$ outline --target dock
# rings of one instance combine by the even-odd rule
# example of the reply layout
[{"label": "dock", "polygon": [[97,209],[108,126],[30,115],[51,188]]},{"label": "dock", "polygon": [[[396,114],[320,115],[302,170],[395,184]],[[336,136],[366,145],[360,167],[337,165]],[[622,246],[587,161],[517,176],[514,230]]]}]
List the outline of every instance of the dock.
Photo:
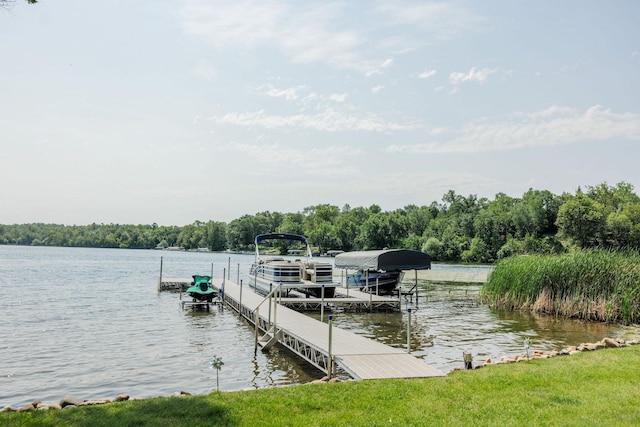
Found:
[{"label": "dock", "polygon": [[[310,296],[285,297],[279,298],[279,303],[284,306],[299,311],[321,311],[323,306],[330,310],[333,309],[339,309],[342,311],[400,311],[401,300],[396,296],[385,296],[359,291],[356,289],[348,289],[337,286],[335,298],[321,298]],[[166,278],[159,281],[159,290],[164,291],[169,291],[180,292],[188,288],[192,282],[192,278]],[[187,302],[180,300],[183,307]]]},{"label": "dock", "polygon": [[399,311],[400,307],[401,301],[398,297],[377,295],[372,293],[362,292],[356,289],[347,289],[336,285],[334,298],[322,298],[310,296],[291,297],[289,296],[278,298],[278,303],[286,307],[298,311],[321,311],[323,307],[329,309],[344,311]]},{"label": "dock", "polygon": [[[309,317],[279,303],[281,299],[264,297],[254,292],[247,286],[242,286],[225,279],[212,279],[212,285],[220,291],[224,302],[235,310],[255,327],[256,333],[255,347],[265,350],[276,344],[282,345],[331,377],[339,368],[355,379],[409,378],[419,378],[444,376],[444,373],[430,366],[402,349],[394,348],[324,322]],[[372,301],[374,296],[366,294]]]}]

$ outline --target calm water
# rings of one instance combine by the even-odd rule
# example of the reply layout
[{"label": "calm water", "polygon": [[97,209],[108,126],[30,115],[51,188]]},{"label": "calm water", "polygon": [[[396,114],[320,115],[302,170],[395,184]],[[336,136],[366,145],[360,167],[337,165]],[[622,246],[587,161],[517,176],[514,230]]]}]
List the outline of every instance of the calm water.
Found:
[{"label": "calm water", "polygon": [[[245,279],[253,256],[203,253],[105,249],[55,248],[0,246],[0,405],[19,405],[36,400],[55,403],[67,394],[82,398],[112,398],[122,392],[138,397],[163,396],[182,390],[194,393],[205,393],[215,388],[215,372],[210,369],[208,361],[216,354],[225,362],[219,375],[221,391],[304,383],[324,375],[284,350],[273,349],[268,353],[253,354],[253,329],[231,310],[215,308],[210,312],[183,311],[178,304],[178,294],[157,291],[161,255],[164,261],[163,276],[168,277],[189,277],[194,274],[210,274],[212,267],[214,277],[222,277],[223,271],[231,263],[231,279],[236,280],[240,264],[240,277]],[[616,326],[557,320],[528,314],[495,312],[478,303],[479,285],[438,285],[421,283],[421,298],[411,315],[411,345],[413,353],[435,367],[446,371],[461,365],[462,351],[471,350],[476,361],[521,353],[525,336],[530,338],[533,349],[549,350],[623,334],[624,330]],[[408,315],[405,310],[401,313],[334,313],[335,324],[395,347],[405,347]],[[463,267],[435,265],[434,268],[456,269]]]}]

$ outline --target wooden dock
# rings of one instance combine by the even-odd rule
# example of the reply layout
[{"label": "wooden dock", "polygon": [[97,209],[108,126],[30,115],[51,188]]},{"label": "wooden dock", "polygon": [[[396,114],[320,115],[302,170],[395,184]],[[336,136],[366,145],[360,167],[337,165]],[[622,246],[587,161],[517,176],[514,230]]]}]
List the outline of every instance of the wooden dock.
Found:
[{"label": "wooden dock", "polygon": [[241,286],[228,280],[212,279],[212,285],[220,290],[223,300],[256,327],[256,348],[260,347],[265,350],[277,343],[287,348],[330,376],[339,368],[355,379],[409,378],[443,376],[442,372],[432,367],[403,350],[395,348],[314,319],[276,302],[276,298],[269,299],[255,293],[247,285]]}]

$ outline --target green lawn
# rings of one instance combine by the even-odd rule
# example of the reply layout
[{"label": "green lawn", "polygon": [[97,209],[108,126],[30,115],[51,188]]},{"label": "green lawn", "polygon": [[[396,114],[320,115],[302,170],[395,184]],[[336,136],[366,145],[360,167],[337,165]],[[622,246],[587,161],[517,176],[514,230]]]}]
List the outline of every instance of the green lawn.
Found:
[{"label": "green lawn", "polygon": [[20,413],[0,413],[0,425],[67,426],[128,426],[227,425],[250,426],[380,426],[385,425],[414,426],[507,426],[524,425],[547,426],[635,426],[640,424],[640,345],[617,349],[606,349],[569,356],[492,366],[472,371],[455,371],[441,378],[401,380],[351,381],[339,383],[307,385],[250,391],[214,393],[208,395],[149,399],[78,408]]}]

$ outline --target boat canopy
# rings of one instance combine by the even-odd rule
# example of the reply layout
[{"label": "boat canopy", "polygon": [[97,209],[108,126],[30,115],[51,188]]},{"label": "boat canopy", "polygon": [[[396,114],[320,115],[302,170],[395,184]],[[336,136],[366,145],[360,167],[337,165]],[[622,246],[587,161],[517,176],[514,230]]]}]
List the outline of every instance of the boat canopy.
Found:
[{"label": "boat canopy", "polygon": [[257,235],[255,239],[255,243],[256,245],[260,242],[264,240],[276,239],[285,240],[295,240],[300,241],[308,245],[308,241],[306,237],[301,235],[286,233],[271,233],[269,234],[265,234]]},{"label": "boat canopy", "polygon": [[346,252],[336,255],[335,260],[335,268],[362,270],[380,270],[387,271],[410,270],[422,270],[431,268],[431,261],[429,255],[420,251],[404,249],[388,249],[384,250]]},{"label": "boat canopy", "polygon": [[295,234],[287,233],[270,233],[266,234],[262,234],[255,236],[256,261],[259,256],[259,248],[258,246],[259,242],[266,240],[291,240],[303,242],[306,246],[307,257],[312,258],[311,249],[308,240],[305,236]]}]

